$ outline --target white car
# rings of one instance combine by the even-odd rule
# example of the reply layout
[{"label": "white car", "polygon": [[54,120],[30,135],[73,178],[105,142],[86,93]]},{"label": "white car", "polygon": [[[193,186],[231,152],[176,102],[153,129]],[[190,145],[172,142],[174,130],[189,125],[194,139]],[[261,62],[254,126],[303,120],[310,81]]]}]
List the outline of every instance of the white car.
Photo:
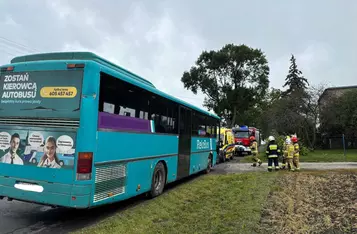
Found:
[{"label": "white car", "polygon": [[241,145],[236,145],[235,148],[236,155],[240,156],[245,155],[250,155],[251,153],[251,149],[248,147]]}]

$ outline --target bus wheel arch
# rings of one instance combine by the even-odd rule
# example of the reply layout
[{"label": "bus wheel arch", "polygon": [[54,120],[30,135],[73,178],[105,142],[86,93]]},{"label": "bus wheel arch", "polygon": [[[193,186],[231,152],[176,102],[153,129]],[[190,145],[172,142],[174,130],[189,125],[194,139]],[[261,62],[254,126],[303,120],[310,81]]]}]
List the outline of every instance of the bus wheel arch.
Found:
[{"label": "bus wheel arch", "polygon": [[162,194],[167,180],[167,166],[165,162],[163,161],[159,161],[155,166],[152,176],[151,186],[150,193],[150,197],[156,197]]},{"label": "bus wheel arch", "polygon": [[157,163],[161,163],[160,162],[164,165],[165,171],[165,184],[166,186],[168,175],[168,170],[167,163],[163,160],[161,160]]}]

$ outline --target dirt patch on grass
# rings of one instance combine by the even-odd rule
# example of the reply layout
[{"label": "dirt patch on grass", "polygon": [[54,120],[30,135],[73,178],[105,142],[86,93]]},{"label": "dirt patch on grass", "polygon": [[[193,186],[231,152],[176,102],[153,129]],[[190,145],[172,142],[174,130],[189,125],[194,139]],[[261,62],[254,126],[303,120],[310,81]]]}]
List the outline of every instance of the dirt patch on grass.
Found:
[{"label": "dirt patch on grass", "polygon": [[287,173],[277,179],[277,184],[273,187],[266,204],[263,209],[260,224],[260,232],[265,233],[357,233],[357,172],[353,171],[343,171],[325,172],[322,171],[318,172]]}]

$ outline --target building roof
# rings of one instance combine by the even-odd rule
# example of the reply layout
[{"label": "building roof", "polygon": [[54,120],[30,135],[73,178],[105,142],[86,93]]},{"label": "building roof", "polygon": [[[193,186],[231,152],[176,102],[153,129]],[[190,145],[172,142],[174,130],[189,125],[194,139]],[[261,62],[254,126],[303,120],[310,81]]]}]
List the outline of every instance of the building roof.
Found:
[{"label": "building roof", "polygon": [[323,99],[324,95],[325,97],[327,93],[331,91],[341,90],[346,89],[357,89],[357,85],[352,85],[354,86],[344,86],[334,87],[326,88],[322,94],[320,96],[318,100],[318,104],[320,104],[321,99]]}]

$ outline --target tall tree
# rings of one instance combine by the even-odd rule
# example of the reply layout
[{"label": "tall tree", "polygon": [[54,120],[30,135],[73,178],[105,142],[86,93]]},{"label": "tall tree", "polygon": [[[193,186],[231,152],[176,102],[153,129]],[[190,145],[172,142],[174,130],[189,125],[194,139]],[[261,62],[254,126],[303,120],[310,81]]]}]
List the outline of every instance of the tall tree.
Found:
[{"label": "tall tree", "polygon": [[309,84],[307,80],[302,74],[302,72],[298,69],[294,55],[292,55],[290,60],[291,64],[290,65],[288,74],[285,80],[285,83],[283,87],[289,86],[288,87],[288,89],[284,92],[284,96],[290,95],[291,94],[295,92],[304,92]]},{"label": "tall tree", "polygon": [[261,97],[265,96],[269,83],[269,68],[267,60],[263,52],[259,49],[253,49],[243,44],[241,45],[228,44],[217,51],[203,51],[197,60],[195,64],[189,71],[185,71],[181,79],[185,88],[190,90],[196,94],[199,89],[206,95],[204,103],[204,106],[225,118],[229,125],[233,125],[239,123],[239,121],[248,121],[245,114],[247,110],[254,109],[261,101]]},{"label": "tall tree", "polygon": [[302,124],[302,126],[307,145],[311,148],[309,149],[314,149],[316,144],[317,138],[317,133],[319,122],[320,109],[319,108],[319,99],[322,94],[326,88],[326,84],[320,83],[322,84],[310,86],[307,90],[307,94],[305,100],[304,110],[303,112],[304,120],[304,124]]}]

